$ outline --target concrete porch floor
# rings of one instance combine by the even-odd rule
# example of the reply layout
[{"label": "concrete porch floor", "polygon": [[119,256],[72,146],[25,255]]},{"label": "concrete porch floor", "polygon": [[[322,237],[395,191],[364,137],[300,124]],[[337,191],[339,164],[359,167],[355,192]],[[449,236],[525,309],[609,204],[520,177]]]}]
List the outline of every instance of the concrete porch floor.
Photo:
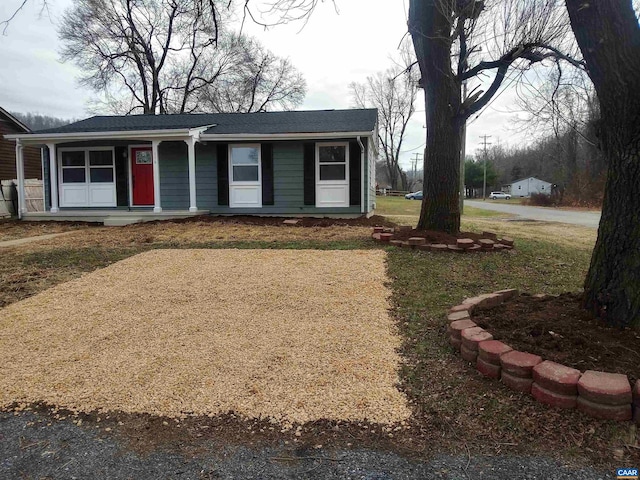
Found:
[{"label": "concrete porch floor", "polygon": [[103,223],[106,226],[120,226],[144,222],[159,220],[179,219],[208,214],[211,213],[207,210],[199,210],[196,212],[191,212],[187,210],[178,210],[158,212],[146,211],[90,210],[69,210],[56,213],[44,212],[29,212],[23,214],[23,220],[28,221],[73,221]]}]

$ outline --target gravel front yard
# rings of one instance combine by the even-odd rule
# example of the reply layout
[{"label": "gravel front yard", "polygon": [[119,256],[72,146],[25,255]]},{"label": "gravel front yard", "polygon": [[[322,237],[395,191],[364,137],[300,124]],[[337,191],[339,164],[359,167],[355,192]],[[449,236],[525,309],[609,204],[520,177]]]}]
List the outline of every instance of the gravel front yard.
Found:
[{"label": "gravel front yard", "polygon": [[154,250],[125,260],[49,290],[0,310],[0,409],[16,402],[42,402],[79,411],[117,411],[174,416],[193,413],[211,415],[232,411],[250,417],[270,417],[283,423],[312,421],[318,419],[367,421],[391,424],[409,417],[405,396],[397,390],[400,340],[390,317],[384,251],[251,250]]}]

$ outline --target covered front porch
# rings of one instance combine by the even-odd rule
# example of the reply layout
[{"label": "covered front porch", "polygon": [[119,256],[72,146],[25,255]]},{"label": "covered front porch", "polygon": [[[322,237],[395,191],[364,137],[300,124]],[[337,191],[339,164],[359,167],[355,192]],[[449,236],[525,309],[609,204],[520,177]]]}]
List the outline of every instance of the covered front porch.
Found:
[{"label": "covered front porch", "polygon": [[[208,209],[198,209],[196,175],[196,143],[205,127],[191,129],[176,129],[159,131],[34,134],[16,139],[16,160],[18,187],[18,217],[27,220],[76,220],[102,222],[106,224],[120,225],[135,222],[192,216],[208,213]],[[25,146],[39,146],[43,148],[43,178],[45,202],[45,212],[27,212],[25,201],[24,150]]]}]

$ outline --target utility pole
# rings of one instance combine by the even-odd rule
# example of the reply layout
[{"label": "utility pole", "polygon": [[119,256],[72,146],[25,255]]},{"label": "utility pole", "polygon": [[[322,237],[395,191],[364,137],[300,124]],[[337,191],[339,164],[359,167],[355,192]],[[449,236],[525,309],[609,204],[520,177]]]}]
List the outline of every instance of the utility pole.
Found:
[{"label": "utility pole", "polygon": [[484,170],[483,193],[483,201],[486,200],[486,182],[487,162],[488,153],[487,150],[487,146],[492,145],[492,143],[488,142],[487,143],[487,139],[492,137],[489,135],[484,135],[479,137],[483,139],[484,155]]},{"label": "utility pole", "polygon": [[415,183],[417,175],[417,167],[418,161],[421,159],[418,157],[422,157],[422,154],[418,153],[414,153],[414,157],[411,161],[412,167],[412,181],[413,183],[412,188]]}]

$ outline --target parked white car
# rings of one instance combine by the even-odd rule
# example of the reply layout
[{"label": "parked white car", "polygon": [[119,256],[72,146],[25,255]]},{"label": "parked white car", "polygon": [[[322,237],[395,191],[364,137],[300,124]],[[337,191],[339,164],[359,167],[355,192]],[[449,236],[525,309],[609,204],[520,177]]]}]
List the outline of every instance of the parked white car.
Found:
[{"label": "parked white car", "polygon": [[493,200],[500,199],[505,199],[507,200],[511,199],[511,195],[501,191],[497,192],[491,192],[489,198]]}]

